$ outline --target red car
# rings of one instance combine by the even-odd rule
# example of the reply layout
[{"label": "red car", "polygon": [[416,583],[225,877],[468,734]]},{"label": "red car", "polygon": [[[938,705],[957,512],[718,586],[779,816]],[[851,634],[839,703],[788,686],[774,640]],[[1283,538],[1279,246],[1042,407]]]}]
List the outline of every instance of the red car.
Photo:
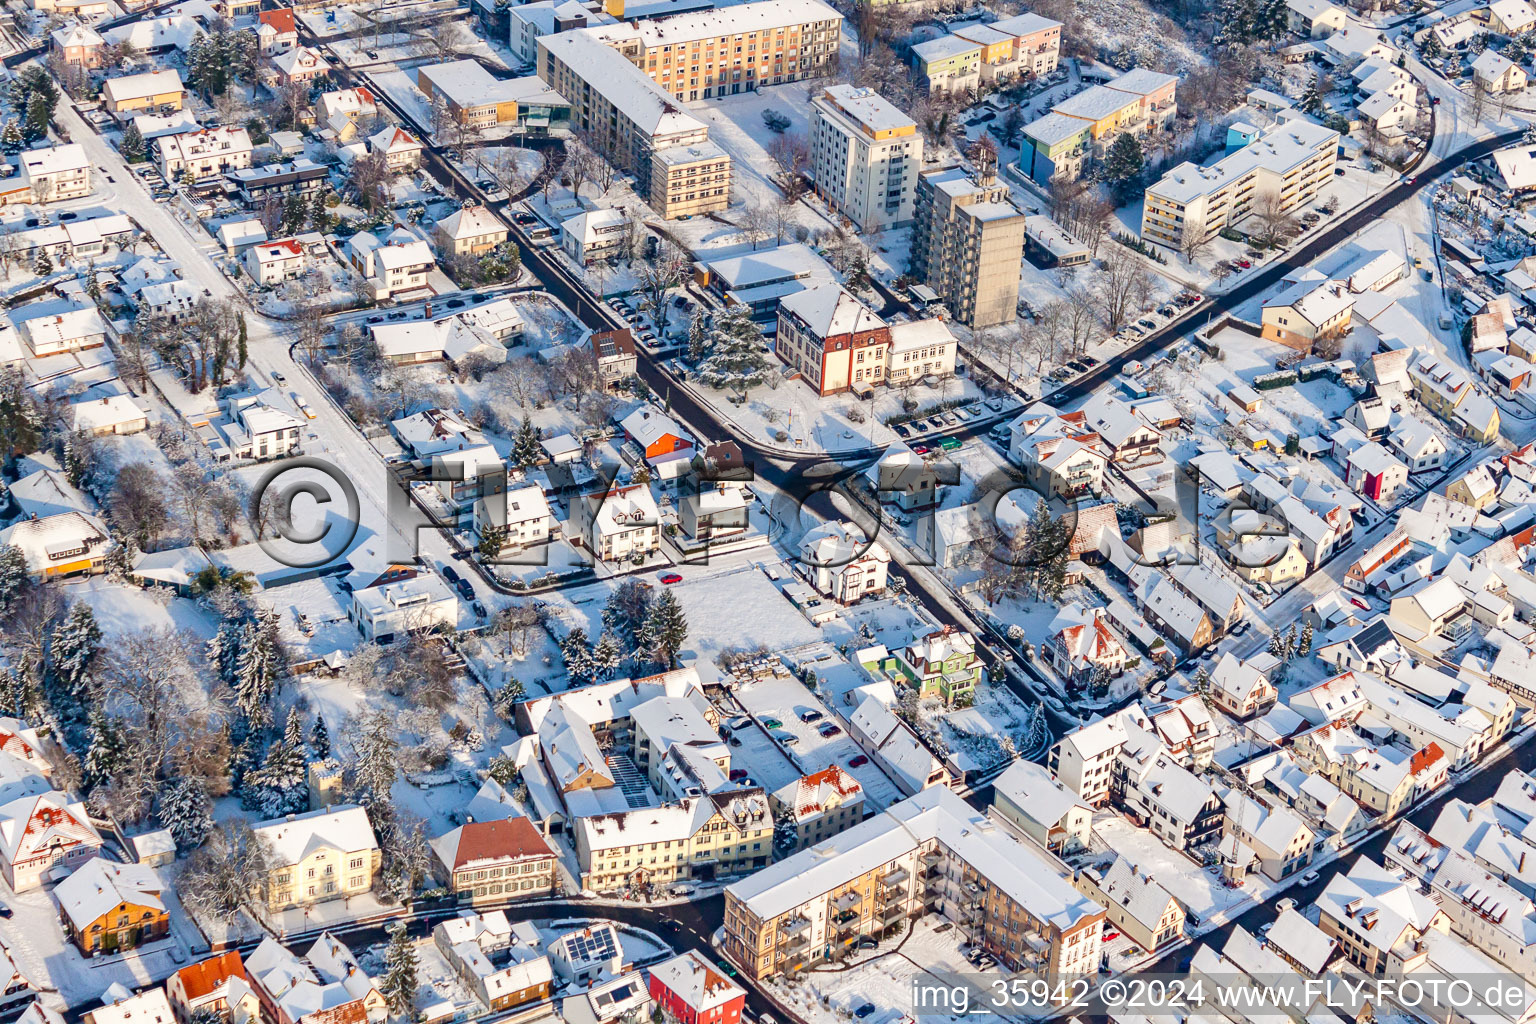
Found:
[{"label": "red car", "polygon": [[822,737],[832,737],[838,735],[842,732],[841,728],[835,724],[829,723],[821,728],[819,732]]},{"label": "red car", "polygon": [[660,583],[667,585],[675,584],[681,582],[683,578],[681,575],[674,572],[662,573],[658,578]]},{"label": "red car", "polygon": [[1355,598],[1351,597],[1349,599],[1354,605],[1363,610],[1370,611],[1370,606],[1363,602]]},{"label": "red car", "polygon": [[1111,929],[1102,933],[1102,941],[1111,941],[1120,937],[1120,933],[1118,931]]},{"label": "red car", "polygon": [[1250,260],[1244,258],[1236,261],[1235,265],[1241,269],[1249,269],[1252,265]]},{"label": "red car", "polygon": [[869,760],[867,756],[860,754],[851,759],[848,763],[850,768],[857,768],[868,764]]},{"label": "red car", "polygon": [[915,445],[911,447],[913,453],[921,455],[927,454],[930,450],[928,446],[924,445]]}]

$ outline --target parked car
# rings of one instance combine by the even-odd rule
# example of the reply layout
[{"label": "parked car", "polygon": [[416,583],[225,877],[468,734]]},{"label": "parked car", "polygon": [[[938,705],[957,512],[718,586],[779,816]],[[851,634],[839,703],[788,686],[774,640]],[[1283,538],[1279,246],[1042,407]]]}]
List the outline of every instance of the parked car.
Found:
[{"label": "parked car", "polygon": [[862,767],[868,764],[869,760],[866,755],[860,754],[849,760],[848,765],[851,768],[857,768]]},{"label": "parked car", "polygon": [[273,381],[279,384],[282,384],[286,382],[285,376],[280,372],[276,371],[272,371],[270,375]]},{"label": "parked car", "polygon": [[469,580],[461,578],[455,585],[456,589],[462,598],[467,601],[475,601],[475,592],[473,587]]},{"label": "parked car", "polygon": [[769,730],[780,729],[784,725],[781,721],[775,718],[770,717],[762,720],[762,725]]},{"label": "parked car", "polygon": [[854,1010],[854,1017],[857,1019],[863,1019],[869,1016],[875,1012],[875,1008],[874,1004],[865,1002]]},{"label": "parked car", "polygon": [[842,730],[838,725],[831,723],[827,723],[819,730],[819,734],[824,738],[829,738],[841,734]]},{"label": "parked car", "polygon": [[441,570],[446,580],[451,584],[457,584],[461,578],[457,571],[450,565],[445,564]]},{"label": "parked car", "polygon": [[1300,876],[1300,882],[1305,885],[1309,885],[1318,881],[1320,877],[1319,871],[1315,870],[1310,870]]},{"label": "parked car", "polygon": [[809,723],[817,721],[824,717],[821,712],[813,709],[799,711],[798,716],[802,722]]},{"label": "parked car", "polygon": [[665,572],[658,577],[660,583],[667,585],[675,584],[681,582],[683,578],[680,574],[673,572]]}]

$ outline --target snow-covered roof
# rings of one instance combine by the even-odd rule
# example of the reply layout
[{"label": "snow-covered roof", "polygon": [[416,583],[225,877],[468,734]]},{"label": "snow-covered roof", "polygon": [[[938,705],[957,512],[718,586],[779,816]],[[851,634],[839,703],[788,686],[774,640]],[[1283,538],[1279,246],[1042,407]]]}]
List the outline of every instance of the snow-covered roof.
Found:
[{"label": "snow-covered roof", "polygon": [[76,869],[55,887],[54,896],[61,910],[79,931],[83,931],[122,905],[162,912],[166,907],[161,898],[163,884],[153,868],[137,864],[118,864],[96,856]]},{"label": "snow-covered roof", "polygon": [[1212,194],[1242,179],[1260,167],[1283,176],[1313,157],[1325,145],[1337,142],[1338,132],[1304,120],[1295,120],[1273,124],[1265,129],[1257,139],[1213,164],[1204,167],[1191,162],[1180,163],[1147,189],[1155,195],[1181,205],[1200,197]]},{"label": "snow-covered roof", "polygon": [[840,114],[869,133],[898,130],[904,128],[916,128],[913,119],[873,89],[856,87],[850,84],[837,84],[823,89],[820,95],[813,98],[812,102],[825,113]]},{"label": "snow-covered roof", "polygon": [[875,330],[886,326],[886,322],[851,293],[835,282],[825,282],[801,290],[784,298],[780,304],[780,310],[798,318],[806,325],[814,336],[821,339]]},{"label": "snow-covered roof", "polygon": [[1065,931],[1102,908],[1080,893],[1046,860],[942,785],[927,789],[817,845],[778,862],[730,886],[727,891],[763,921],[773,919],[921,845],[935,840],[1049,928]]},{"label": "snow-covered roof", "polygon": [[353,805],[318,809],[307,813],[259,822],[253,826],[253,832],[268,843],[276,865],[297,865],[314,850],[327,848],[346,853],[378,849],[377,841],[365,808]]},{"label": "snow-covered roof", "polygon": [[614,50],[584,30],[574,30],[542,37],[540,43],[550,55],[572,70],[587,83],[603,86],[603,94],[623,116],[633,123],[641,134],[652,139],[689,135],[707,135],[705,124],[682,109],[682,105],[641,70],[622,58],[615,59]]},{"label": "snow-covered roof", "polygon": [[183,91],[182,81],[179,73],[171,68],[107,79],[102,86],[103,95],[108,101],[115,102],[147,98],[162,94],[179,93]]},{"label": "snow-covered roof", "polygon": [[1018,760],[1011,765],[994,781],[995,792],[1009,801],[1032,820],[1048,828],[1057,825],[1073,807],[1087,809],[1079,795],[1066,787],[1044,766],[1030,761]]},{"label": "snow-covered roof", "polygon": [[1138,870],[1128,857],[1120,855],[1095,880],[1103,895],[1120,908],[1133,920],[1154,934],[1160,933],[1159,925],[1170,904],[1177,902],[1168,890],[1149,874]]},{"label": "snow-covered roof", "polygon": [[490,234],[499,233],[506,234],[507,227],[496,214],[483,206],[477,204],[460,208],[437,223],[436,227],[448,237],[456,240],[481,237]]},{"label": "snow-covered roof", "polygon": [[697,1013],[702,1013],[725,1005],[734,999],[745,997],[745,990],[692,949],[674,958],[653,966],[649,970],[653,981],[660,983],[684,1004]]},{"label": "snow-covered roof", "polygon": [[171,1024],[176,1018],[163,987],[150,988],[136,995],[130,995],[120,985],[109,988],[103,995],[109,1002],[100,1007],[88,1011],[93,1024]]}]

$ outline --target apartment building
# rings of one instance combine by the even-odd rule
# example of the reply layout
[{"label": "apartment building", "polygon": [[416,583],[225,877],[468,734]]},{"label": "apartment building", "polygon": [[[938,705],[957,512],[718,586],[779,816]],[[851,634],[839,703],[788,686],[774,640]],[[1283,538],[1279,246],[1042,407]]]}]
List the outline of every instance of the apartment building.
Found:
[{"label": "apartment building", "polygon": [[1176,91],[1178,78],[1146,69],[1134,69],[1103,85],[1094,86],[1056,104],[1051,111],[1024,128],[1019,163],[1020,171],[1042,186],[1054,180],[1075,180],[1089,159],[1103,156],[1116,137],[1125,134],[1141,135],[1168,125],[1177,114]]},{"label": "apartment building", "polygon": [[1065,735],[1051,749],[1047,765],[1051,773],[1065,786],[1092,807],[1102,807],[1109,802],[1115,762],[1128,741],[1125,725],[1120,716],[1111,716],[1090,724]]},{"label": "apartment building", "polygon": [[914,65],[931,93],[959,94],[985,86],[995,86],[1013,79],[1037,77],[1055,70],[1059,59],[1061,24],[1033,13],[1025,13],[988,24],[963,27],[950,34],[916,44],[912,49]]},{"label": "apartment building", "polygon": [[558,890],[555,869],[556,853],[526,816],[499,821],[470,821],[431,841],[430,846],[449,881],[447,888],[463,902],[490,903],[548,895]]},{"label": "apartment building", "polygon": [[778,324],[774,345],[775,353],[822,397],[854,390],[865,393],[885,381],[890,342],[890,326],[851,293],[833,281],[809,287],[784,297],[778,308]]},{"label": "apartment building", "polygon": [[381,865],[381,853],[365,809],[357,806],[338,806],[258,823],[252,827],[255,835],[268,844],[271,853],[265,902],[272,912],[368,892]]},{"label": "apartment building", "polygon": [[994,168],[983,168],[973,177],[958,166],[922,173],[917,184],[911,245],[911,268],[913,276],[939,294],[954,319],[977,330],[1015,321],[1026,218],[1010,201],[1008,188],[997,181]]},{"label": "apartment building", "polygon": [[248,131],[243,127],[225,126],[163,136],[156,140],[160,170],[168,180],[183,175],[192,180],[251,166],[253,146]]},{"label": "apartment building", "polygon": [[1143,239],[1177,249],[1188,232],[1195,232],[1207,239],[1244,220],[1268,196],[1279,196],[1279,209],[1289,213],[1310,202],[1333,177],[1340,135],[1332,129],[1299,120],[1269,126],[1244,147],[1205,168],[1190,162],[1180,164],[1146,189],[1141,233]]},{"label": "apartment building", "polygon": [[578,818],[575,822],[575,836],[582,888],[602,893],[645,883],[661,887],[692,879],[706,880],[757,871],[767,866],[772,856],[774,821],[762,789],[742,789],[685,798],[676,804],[632,809]]},{"label": "apartment building", "polygon": [[1420,940],[1431,931],[1446,933],[1452,924],[1438,897],[1421,893],[1417,879],[1396,865],[1385,866],[1363,856],[1356,860],[1347,873],[1335,873],[1316,902],[1320,911],[1319,926],[1355,968],[1370,976],[1397,974],[1420,953]]},{"label": "apartment building", "polygon": [[947,787],[928,788],[860,824],[726,888],[724,950],[750,976],[759,980],[796,972],[824,959],[840,960],[865,936],[886,936],[909,921],[937,912],[950,920],[976,945],[986,949],[1012,969],[1035,971],[1057,982],[1093,975],[1098,969],[1104,909],[1074,889],[1045,856],[1012,836],[1005,827],[973,809]]},{"label": "apartment building", "polygon": [[650,205],[664,219],[680,219],[724,209],[729,205],[733,172],[732,158],[712,140],[685,145],[671,146],[653,151],[651,159],[651,180]]},{"label": "apartment building", "polygon": [[[538,76],[570,101],[570,127],[589,134],[608,158],[624,171],[635,176],[637,193],[648,196],[653,207],[681,209],[686,200],[687,169],[692,166],[696,185],[702,162],[681,163],[678,167],[682,199],[668,194],[668,184],[673,181],[672,166],[667,163],[668,177],[652,179],[656,155],[668,149],[712,146],[707,126],[682,109],[669,93],[633,64],[613,60],[613,49],[584,29],[542,37],[538,41]],[[725,196],[700,205],[696,188],[691,207],[701,213],[728,206],[728,182]],[[728,157],[724,173],[730,174]]]},{"label": "apartment building", "polygon": [[916,183],[922,164],[923,142],[912,119],[873,90],[840,83],[826,88],[811,100],[810,128],[811,174],[817,194],[863,231],[872,233],[911,222]]}]

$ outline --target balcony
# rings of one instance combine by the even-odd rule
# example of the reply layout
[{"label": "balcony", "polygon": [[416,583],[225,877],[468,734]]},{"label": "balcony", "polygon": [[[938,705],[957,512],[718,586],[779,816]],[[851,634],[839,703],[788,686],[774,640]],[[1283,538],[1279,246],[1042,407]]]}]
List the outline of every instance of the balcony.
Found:
[{"label": "balcony", "polygon": [[836,910],[843,912],[850,911],[862,903],[862,897],[860,893],[856,891],[851,890],[838,897],[833,901],[833,905]]},{"label": "balcony", "polygon": [[811,926],[811,921],[803,915],[797,915],[786,919],[780,923],[780,931],[786,935],[795,935],[808,931]]},{"label": "balcony", "polygon": [[881,876],[880,881],[881,885],[888,887],[898,886],[904,883],[909,877],[907,870],[901,866]]},{"label": "balcony", "polygon": [[904,915],[904,910],[899,906],[893,906],[880,912],[877,916],[877,920],[881,928],[888,927],[900,920]]},{"label": "balcony", "polygon": [[940,864],[943,860],[943,855],[936,850],[922,854],[921,861],[925,866],[930,867]]},{"label": "balcony", "polygon": [[837,934],[842,935],[856,928],[861,916],[855,912],[849,911],[838,915],[834,919],[834,929]]},{"label": "balcony", "polygon": [[802,950],[808,946],[809,942],[809,934],[799,934],[780,943],[780,951],[785,954],[792,955]]}]

